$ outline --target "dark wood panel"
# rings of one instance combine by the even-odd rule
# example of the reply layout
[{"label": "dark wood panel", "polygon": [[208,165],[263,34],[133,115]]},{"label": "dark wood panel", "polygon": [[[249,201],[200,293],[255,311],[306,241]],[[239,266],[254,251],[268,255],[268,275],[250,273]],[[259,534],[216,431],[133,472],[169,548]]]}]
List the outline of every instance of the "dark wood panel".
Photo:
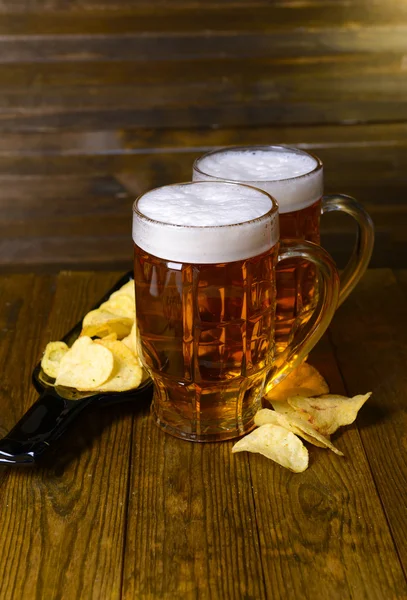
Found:
[{"label": "dark wood panel", "polygon": [[[78,240],[91,237],[97,238],[102,246],[104,236],[130,238],[132,222],[131,201],[125,210],[116,211],[111,206],[108,212],[91,214],[87,206],[84,211],[77,210],[70,213],[53,216],[44,213],[40,216],[24,215],[24,219],[15,220],[8,215],[0,220],[0,236],[3,241],[15,239],[27,240],[37,238],[45,240],[59,238],[71,238],[73,245]],[[82,198],[82,205],[85,203]]]},{"label": "dark wood panel", "polygon": [[[125,192],[123,187],[117,181],[115,186],[110,178],[90,178],[85,182],[79,181],[73,177],[33,177],[23,178],[19,181],[13,181],[13,178],[0,179],[0,184],[7,187],[0,192],[0,213],[2,221],[15,222],[22,226],[29,221],[36,222],[43,220],[62,220],[74,217],[90,218],[97,219],[104,216],[108,218],[126,215],[130,215],[132,203],[132,195]],[[83,187],[78,184],[86,183]]]},{"label": "dark wood panel", "polygon": [[368,93],[370,88],[374,88],[378,93],[385,93],[378,84],[394,81],[394,86],[402,86],[388,90],[395,94],[402,91],[405,80],[405,72],[400,55],[389,53],[382,53],[372,61],[371,55],[339,55],[319,57],[270,58],[266,57],[246,59],[243,64],[239,58],[224,58],[220,56],[215,60],[209,59],[174,61],[159,61],[149,62],[142,60],[124,61],[117,65],[115,61],[85,62],[37,63],[0,64],[0,84],[5,87],[27,86],[31,91],[49,86],[89,86],[101,84],[105,86],[127,85],[131,82],[136,82],[137,86],[158,83],[164,87],[166,84],[183,86],[192,83],[209,85],[213,82],[234,82],[242,86],[274,84],[280,80],[286,84],[288,91],[308,91],[313,94],[320,93],[331,95],[331,91],[322,84],[330,82],[334,77],[337,81],[337,91],[352,96],[355,90],[349,89],[349,83],[353,84],[358,92],[364,91]]},{"label": "dark wood panel", "polygon": [[[131,213],[132,195],[121,194],[120,198],[79,193],[75,196],[69,194],[60,201],[57,190],[69,185],[69,180],[57,177],[54,182],[57,187],[53,192],[48,180],[43,203],[41,200],[41,185],[31,177],[20,197],[14,188],[13,195],[2,199],[0,213],[0,265],[2,270],[23,270],[30,266],[37,268],[43,265],[49,268],[91,266],[98,269],[119,268],[126,269],[131,268],[132,257],[131,236]],[[376,226],[376,242],[371,266],[383,266],[387,265],[402,266],[407,263],[407,254],[405,250],[405,232],[407,228],[407,215],[404,205],[386,207],[367,204]],[[323,244],[342,268],[346,264],[355,240],[354,223],[349,217],[335,213],[327,215],[322,219],[322,238]],[[34,192],[29,194],[29,181]],[[103,181],[96,180],[98,185],[103,186]],[[79,190],[88,188],[78,186]]]},{"label": "dark wood panel", "polygon": [[191,59],[248,58],[261,57],[278,58],[360,54],[394,53],[403,55],[407,50],[407,25],[381,25],[358,29],[353,26],[309,28],[302,28],[298,30],[282,30],[277,26],[275,31],[268,32],[202,31],[198,31],[193,34],[154,33],[144,34],[94,35],[2,36],[0,40],[0,64],[13,63],[63,62],[136,61],[142,60],[149,62],[160,60],[169,61]]},{"label": "dark wood panel", "polygon": [[3,176],[0,180],[0,192],[1,206],[8,210],[20,206],[24,209],[31,210],[39,210],[43,207],[52,214],[61,210],[68,210],[72,205],[76,206],[86,198],[94,204],[89,209],[96,210],[99,203],[102,208],[107,205],[111,205],[113,201],[127,198],[128,193],[118,180],[111,176],[99,177],[94,177],[87,175],[74,177],[70,176],[51,177],[34,175],[36,176]]},{"label": "dark wood panel", "polygon": [[[193,161],[202,154],[202,150],[172,149],[162,152],[143,152],[105,155],[72,154],[43,156],[39,155],[17,156],[0,156],[0,175],[35,175],[82,176],[97,177],[123,174],[122,178],[133,193],[140,193],[152,187],[191,179]],[[325,165],[326,193],[340,192],[352,194],[356,190],[362,192],[361,199],[371,203],[383,201],[383,193],[388,198],[390,190],[402,190],[407,178],[407,154],[405,146],[380,146],[376,148],[372,145],[363,148],[363,153],[358,145],[345,148],[321,147],[315,149]],[[390,204],[396,204],[403,198],[391,197]]]},{"label": "dark wood panel", "polygon": [[[317,154],[325,149],[335,149],[344,154],[358,151],[362,153],[367,146],[375,149],[379,155],[382,147],[403,150],[407,145],[407,123],[401,122],[354,124],[342,125],[282,126],[276,125],[229,127],[216,126],[205,128],[196,127],[186,128],[139,128],[120,130],[106,129],[109,123],[105,123],[105,129],[93,130],[75,131],[3,132],[0,138],[0,157],[72,155],[105,155],[131,153],[156,153],[161,156],[168,152],[202,152],[218,147],[238,145],[275,144],[293,145]],[[75,177],[75,186],[80,181],[86,181]],[[13,185],[18,185],[18,179],[13,179]],[[21,179],[24,187],[26,179]]]},{"label": "dark wood panel", "polygon": [[175,108],[171,106],[155,108],[150,106],[143,109],[119,109],[115,108],[92,110],[82,108],[68,102],[57,109],[44,107],[34,110],[27,110],[10,105],[0,112],[0,132],[55,131],[80,131],[84,129],[103,129],[107,122],[112,129],[155,127],[167,128],[172,126],[183,127],[239,127],[249,124],[253,126],[267,126],[271,124],[290,125],[328,124],[335,123],[344,124],[365,122],[396,121],[405,121],[407,117],[407,107],[399,100],[388,100],[377,103],[356,98],[345,102],[334,100],[327,102],[307,102],[302,99],[294,104],[265,103],[261,104],[249,100],[236,103],[223,105],[219,103],[210,107],[204,107],[187,105],[182,108]]},{"label": "dark wood panel", "polygon": [[[347,193],[360,199],[372,215],[376,228],[376,244],[372,264],[382,266],[388,264],[401,266],[407,262],[403,245],[406,229],[405,192],[407,181],[406,125],[402,123],[338,126],[196,129],[148,129],[116,131],[94,131],[58,133],[5,134],[0,141],[0,183],[0,228],[3,239],[3,269],[13,263],[21,268],[25,263],[55,265],[60,261],[65,265],[86,264],[104,268],[112,264],[131,264],[130,235],[132,198],[151,187],[190,179],[193,159],[208,148],[237,143],[282,143],[297,144],[321,156],[326,166],[326,191]],[[354,228],[351,219],[337,214],[326,216],[322,222],[323,242],[341,267],[345,264],[354,241]]]},{"label": "dark wood panel", "polygon": [[[99,269],[120,268],[126,270],[131,268],[132,258],[131,229],[131,212],[127,215],[116,219],[89,217],[81,225],[81,216],[74,219],[62,219],[56,222],[51,219],[25,224],[4,222],[1,228],[2,238],[0,242],[0,267],[9,271],[13,269],[20,270],[25,266],[38,267],[42,265],[59,268],[94,268]],[[404,225],[400,225],[399,235],[393,233],[393,221],[388,227],[376,225],[376,238],[375,247],[371,263],[371,267],[382,267],[388,265],[403,267],[407,262],[407,254],[405,246],[405,229],[407,220],[404,216]],[[322,244],[334,258],[340,268],[345,266],[355,242],[354,224],[349,222],[342,228],[336,226],[333,230],[322,225]],[[395,221],[401,220],[396,214]]]},{"label": "dark wood panel", "polygon": [[[3,267],[27,261],[74,265],[76,261],[99,266],[127,260],[131,196],[162,184],[190,179],[192,160],[210,148],[240,143],[285,143],[298,145],[320,155],[326,166],[326,192],[344,192],[358,197],[374,215],[378,239],[374,259],[379,265],[384,256],[402,260],[393,253],[402,246],[405,228],[406,150],[407,86],[405,58],[407,51],[407,8],[395,3],[333,1],[279,2],[142,2],[82,0],[68,5],[61,0],[38,2],[0,0],[0,183],[0,226]],[[334,255],[344,262],[353,236],[352,225],[339,217],[334,222],[326,219],[322,230]],[[111,253],[101,247],[104,236],[109,242]]]},{"label": "dark wood panel", "polygon": [[1,7],[0,34],[40,34],[119,33],[157,31],[184,32],[208,30],[257,31],[274,30],[277,26],[285,28],[294,27],[343,26],[352,24],[356,27],[363,25],[397,25],[407,22],[407,8],[403,3],[389,2],[354,2],[350,5],[345,1],[318,2],[308,1],[299,3],[294,1],[271,3],[267,2],[243,3],[218,2],[168,3],[144,3],[98,2],[90,4],[77,3],[72,7],[63,2],[48,4],[25,2],[16,3],[12,0],[3,0]]},{"label": "dark wood panel", "polygon": [[31,237],[4,239],[0,240],[0,270],[4,267],[7,272],[15,270],[20,271],[23,266],[28,267],[35,270],[43,265],[53,266],[57,270],[65,268],[74,268],[78,269],[91,268],[108,270],[114,268],[128,270],[132,268],[132,258],[133,254],[132,243],[130,235],[124,236],[110,236],[106,231],[103,235],[82,237],[71,235],[64,237]]},{"label": "dark wood panel", "polygon": [[[340,147],[345,153],[348,147],[355,147],[364,148],[370,145],[378,148],[382,145],[389,146],[404,146],[407,142],[407,123],[402,122],[394,123],[384,123],[354,124],[333,125],[291,126],[268,125],[260,126],[223,127],[218,124],[211,128],[180,128],[130,129],[120,132],[120,137],[123,141],[123,147],[127,149],[158,148],[174,148],[178,147],[202,149],[206,148],[250,144],[281,144],[294,145],[317,153],[319,148]],[[10,138],[4,137],[6,145],[13,140],[14,134],[10,134]],[[5,150],[2,142],[3,135],[0,139],[0,149]],[[59,133],[54,139],[63,139]],[[21,139],[17,133],[14,139]],[[27,134],[23,139],[31,139]]]},{"label": "dark wood panel", "polygon": [[[254,126],[267,126],[271,124],[290,125],[330,124],[335,123],[344,124],[366,122],[407,121],[407,106],[398,99],[387,98],[377,103],[373,100],[366,100],[356,97],[352,100],[341,101],[335,97],[328,101],[310,101],[300,98],[294,103],[266,102],[261,103],[249,98],[232,103],[218,102],[211,106],[201,106],[196,103],[186,102],[182,108],[166,105],[164,99],[158,100],[159,107],[147,106],[143,108],[123,109],[113,107],[100,107],[100,100],[91,100],[91,106],[99,105],[96,110],[71,103],[67,99],[65,104],[60,103],[57,107],[47,107],[45,102],[41,108],[29,109],[8,103],[8,107],[0,111],[0,132],[8,132],[45,131],[49,130],[70,131],[80,131],[84,129],[104,129],[107,122],[111,129],[170,127],[174,126],[181,127],[240,127],[248,124]],[[186,101],[183,97],[181,103]]]}]

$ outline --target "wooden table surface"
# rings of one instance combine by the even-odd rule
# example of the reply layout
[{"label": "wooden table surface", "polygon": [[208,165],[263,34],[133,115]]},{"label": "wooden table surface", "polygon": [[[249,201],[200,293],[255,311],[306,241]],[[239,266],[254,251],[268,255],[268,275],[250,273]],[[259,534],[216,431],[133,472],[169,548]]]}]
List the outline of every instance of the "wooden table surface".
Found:
[{"label": "wooden table surface", "polygon": [[[311,446],[309,470],[296,475],[259,455],[231,454],[231,443],[200,445],[177,440],[159,431],[152,423],[147,406],[135,401],[85,413],[45,457],[40,468],[0,468],[0,599],[108,599],[125,598],[260,599],[264,598],[339,599],[407,599],[407,514],[406,510],[407,448],[407,271],[371,270],[348,301],[337,312],[329,332],[310,358],[327,379],[333,392],[352,394],[374,392],[360,413],[356,424],[341,430],[333,439],[346,458]],[[37,398],[29,379],[47,341],[59,339],[109,288],[122,273],[61,273],[57,275],[18,274],[0,276],[0,435],[5,434]]]}]

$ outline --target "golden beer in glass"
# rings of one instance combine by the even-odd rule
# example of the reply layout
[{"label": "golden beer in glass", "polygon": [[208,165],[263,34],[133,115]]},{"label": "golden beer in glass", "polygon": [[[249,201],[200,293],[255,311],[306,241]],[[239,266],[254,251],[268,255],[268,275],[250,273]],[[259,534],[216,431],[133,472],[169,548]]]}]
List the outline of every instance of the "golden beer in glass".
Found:
[{"label": "golden beer in glass", "polygon": [[[335,310],[339,285],[335,268],[329,256],[317,246],[305,243],[296,248],[291,244],[279,250],[279,225],[277,204],[266,192],[239,184],[202,182],[166,186],[146,193],[136,201],[133,212],[134,268],[137,304],[137,324],[140,335],[140,351],[143,363],[153,379],[154,391],[152,410],[156,423],[171,434],[191,441],[214,441],[234,438],[251,430],[254,425],[254,415],[260,407],[264,389],[280,381],[303,359],[325,330]],[[320,272],[319,304],[315,309],[312,323],[305,334],[291,343],[283,362],[275,361],[276,264],[282,261],[306,255]]]},{"label": "golden beer in glass", "polygon": [[[347,265],[341,276],[341,287],[339,303],[343,302],[355,286],[367,268],[373,248],[374,232],[372,221],[363,207],[352,198],[341,195],[323,197],[323,166],[320,159],[306,152],[293,148],[281,146],[250,146],[226,148],[207,153],[195,161],[193,171],[193,181],[232,181],[248,184],[266,191],[276,199],[279,205],[280,225],[280,236],[282,240],[306,240],[320,245],[320,217],[323,212],[342,211],[352,216],[357,224],[357,236],[353,252]],[[276,334],[278,350],[284,349],[293,330],[293,324],[300,325],[309,315],[316,298],[315,278],[316,274],[314,266],[303,260],[284,262],[277,267],[277,313]]]}]

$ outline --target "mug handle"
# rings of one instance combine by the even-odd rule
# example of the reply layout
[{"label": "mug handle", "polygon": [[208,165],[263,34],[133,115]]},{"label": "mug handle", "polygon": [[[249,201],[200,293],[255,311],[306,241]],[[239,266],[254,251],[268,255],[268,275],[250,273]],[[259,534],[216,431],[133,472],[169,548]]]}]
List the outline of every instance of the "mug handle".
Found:
[{"label": "mug handle", "polygon": [[374,242],[374,225],[372,219],[360,203],[350,196],[338,194],[339,195],[332,195],[324,196],[322,200],[322,214],[335,211],[341,211],[353,217],[357,224],[357,229],[356,240],[352,254],[345,268],[340,276],[340,289],[338,307],[347,298],[359,281],[367,269],[372,254]]},{"label": "mug handle", "polygon": [[278,263],[290,259],[304,259],[315,265],[317,273],[315,278],[316,292],[316,303],[307,322],[294,332],[286,349],[275,357],[271,371],[267,375],[264,391],[265,394],[278,384],[294,369],[300,365],[328,328],[337,307],[340,283],[339,276],[334,263],[329,254],[320,246],[310,242],[299,242],[295,240],[284,240],[280,245],[280,249],[278,257]]}]

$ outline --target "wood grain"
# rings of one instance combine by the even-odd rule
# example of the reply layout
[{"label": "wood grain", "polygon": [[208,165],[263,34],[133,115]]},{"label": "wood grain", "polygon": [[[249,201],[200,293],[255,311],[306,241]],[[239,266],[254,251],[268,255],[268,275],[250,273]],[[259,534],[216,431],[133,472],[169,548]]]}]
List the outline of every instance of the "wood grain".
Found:
[{"label": "wood grain", "polygon": [[[86,115],[87,110],[95,112],[93,126],[104,127],[103,113],[111,110],[111,127],[148,125],[153,122],[148,116],[149,110],[154,109],[155,126],[168,126],[174,122],[181,126],[209,125],[213,122],[237,126],[242,123],[258,124],[274,122],[285,124],[297,123],[301,124],[355,121],[385,121],[406,120],[406,107],[399,99],[407,89],[402,57],[381,54],[372,61],[371,57],[355,55],[326,58],[302,58],[274,60],[267,58],[241,60],[237,59],[206,59],[166,62],[124,61],[118,64],[114,62],[11,64],[0,65],[2,128],[7,131],[21,124],[34,130],[35,116],[43,116],[45,128],[52,127],[59,114],[60,126],[72,127],[68,117],[76,112],[77,127],[89,127],[91,114]],[[181,121],[183,111],[188,111]]]},{"label": "wood grain", "polygon": [[[14,34],[69,34],[90,33],[94,34],[139,32],[158,31],[172,31],[183,32],[230,29],[240,31],[252,30],[256,31],[273,30],[277,27],[303,28],[305,23],[309,27],[328,26],[338,26],[399,25],[407,22],[407,10],[404,5],[393,0],[388,3],[359,1],[352,2],[351,11],[346,1],[308,1],[299,3],[294,0],[271,4],[265,0],[252,3],[245,2],[221,2],[214,0],[207,2],[160,2],[152,4],[147,2],[123,2],[116,0],[114,4],[107,2],[82,2],[68,8],[64,1],[42,3],[10,0],[3,0],[1,7],[0,33],[5,35]],[[195,18],[198,9],[199,19]]]},{"label": "wood grain", "polygon": [[[84,265],[106,269],[115,267],[124,270],[131,268],[131,211],[134,198],[142,191],[155,186],[188,178],[192,162],[183,161],[182,172],[175,176],[175,169],[159,168],[152,154],[143,158],[151,160],[149,170],[139,171],[140,175],[122,173],[116,178],[101,174],[88,177],[84,175],[78,177],[65,175],[37,177],[33,176],[0,178],[0,233],[0,266],[3,270],[22,269],[26,265],[59,268],[79,268]],[[402,266],[406,262],[403,250],[407,215],[403,201],[403,186],[401,172],[399,187],[383,189],[374,185],[365,190],[360,186],[355,187],[347,179],[345,170],[341,182],[340,172],[333,167],[331,172],[327,172],[326,191],[339,191],[349,193],[363,202],[375,221],[376,231],[376,245],[371,265],[382,266],[389,264]],[[340,266],[344,266],[354,241],[354,225],[350,218],[337,214],[325,216],[322,220],[322,237],[324,246],[331,252]],[[393,194],[391,203],[383,205],[382,200],[391,190]],[[361,177],[372,178],[366,166],[365,171],[361,171]],[[384,163],[382,173],[388,167]]]},{"label": "wood grain", "polygon": [[148,414],[135,420],[133,432],[134,443],[133,448],[124,574],[123,598],[136,598],[265,598],[263,566],[261,560],[247,457],[237,462],[231,460],[231,443],[213,444],[195,444],[175,439],[159,430],[152,422],[151,418]]},{"label": "wood grain", "polygon": [[[293,474],[258,455],[230,454],[231,443],[201,445],[180,441],[160,431],[153,423],[146,406],[131,404],[90,411],[61,440],[40,469],[26,470],[0,470],[0,535],[2,539],[0,597],[9,600],[40,598],[117,598],[130,599],[232,598],[238,600],[260,598],[398,599],[407,597],[406,581],[400,561],[405,565],[407,520],[404,499],[406,464],[404,459],[405,403],[406,273],[371,271],[336,314],[331,329],[332,342],[326,336],[311,355],[310,362],[318,367],[334,392],[360,393],[372,389],[374,394],[359,414],[356,424],[343,429],[332,440],[345,454],[344,459],[319,448],[310,448],[310,468],[302,474]],[[0,276],[0,435],[7,431],[36,397],[30,383],[30,373],[46,342],[59,337],[122,275],[118,273],[66,273],[58,275],[14,275]]]},{"label": "wood grain", "polygon": [[[69,4],[62,0],[0,0],[0,253],[1,270],[36,268],[122,268],[131,261],[130,229],[132,196],[159,185],[190,179],[192,160],[208,149],[229,144],[282,143],[299,145],[320,155],[326,166],[326,192],[343,192],[357,197],[372,212],[378,239],[372,264],[402,266],[407,262],[402,252],[406,237],[405,191],[407,106],[406,102],[407,10],[403,3],[332,0],[269,2],[262,0],[171,2],[80,0]],[[341,267],[345,264],[354,235],[351,222],[336,216],[323,219],[323,243]]]},{"label": "wood grain", "polygon": [[0,64],[17,63],[61,62],[138,61],[142,60],[148,62],[163,60],[168,61],[191,59],[222,58],[244,59],[266,56],[278,58],[317,56],[326,57],[331,55],[370,54],[377,55],[383,53],[403,55],[407,48],[407,24],[389,25],[379,24],[360,29],[353,26],[337,27],[302,28],[296,31],[282,30],[277,26],[273,31],[258,32],[254,33],[245,31],[197,31],[192,34],[186,32],[174,37],[172,32],[151,32],[141,35],[134,33],[91,35],[65,34],[41,36],[36,35],[20,37],[8,36],[0,36]]},{"label": "wood grain", "polygon": [[[21,471],[9,469],[3,476],[0,488],[0,534],[2,539],[0,596],[7,599],[96,597],[101,598],[120,598],[121,579],[132,412],[126,409],[116,407],[115,411],[94,411],[83,417],[74,432],[70,432],[42,468]],[[93,275],[89,273],[75,274],[65,273],[56,277],[13,276],[2,280],[1,314],[7,327],[2,329],[2,373],[8,377],[7,387],[1,390],[1,431],[8,430],[35,398],[30,381],[30,373],[47,341],[60,338],[111,285],[118,278],[118,274]]]},{"label": "wood grain", "polygon": [[[378,599],[403,597],[407,590],[402,569],[399,564],[397,554],[363,448],[357,427],[349,427],[336,434],[333,441],[344,453],[345,457],[341,458],[326,450],[309,446],[310,468],[299,477],[257,455],[250,455],[249,459],[262,559],[267,590],[273,590],[273,598],[301,597],[310,598],[319,597],[337,599],[369,597]],[[310,362],[318,367],[326,378],[333,393],[345,393],[329,342],[325,337],[311,356]],[[366,406],[362,412],[368,413],[370,407]],[[348,331],[349,324],[341,324]],[[367,391],[362,387],[357,392]]]},{"label": "wood grain", "polygon": [[[105,155],[125,153],[146,153],[174,151],[178,148],[178,152],[203,151],[215,147],[248,144],[265,144],[269,143],[293,145],[316,152],[322,148],[341,148],[344,153],[353,148],[363,149],[369,147],[375,148],[386,147],[402,148],[406,146],[407,123],[356,123],[344,125],[320,125],[304,126],[270,124],[259,126],[243,124],[237,127],[229,127],[218,124],[208,127],[181,128],[175,125],[169,128],[149,127],[134,128],[128,127],[119,131],[113,130],[107,122],[101,130],[56,131],[58,130],[25,131],[23,136],[20,132],[3,132],[0,138],[0,156],[92,155],[97,154]],[[13,187],[9,186],[10,192],[18,182],[17,178],[13,183]],[[69,192],[65,187],[60,194],[65,194]],[[0,195],[5,191],[0,188]]]},{"label": "wood grain", "polygon": [[347,391],[352,395],[370,390],[373,392],[369,408],[361,413],[358,423],[363,446],[395,540],[399,556],[406,571],[407,563],[407,546],[405,536],[399,532],[407,526],[405,494],[407,483],[407,464],[405,451],[407,418],[405,395],[407,389],[406,368],[406,347],[407,327],[405,290],[401,289],[391,270],[369,272],[347,301],[337,312],[331,328],[333,342],[336,348],[336,357],[346,382]]}]

